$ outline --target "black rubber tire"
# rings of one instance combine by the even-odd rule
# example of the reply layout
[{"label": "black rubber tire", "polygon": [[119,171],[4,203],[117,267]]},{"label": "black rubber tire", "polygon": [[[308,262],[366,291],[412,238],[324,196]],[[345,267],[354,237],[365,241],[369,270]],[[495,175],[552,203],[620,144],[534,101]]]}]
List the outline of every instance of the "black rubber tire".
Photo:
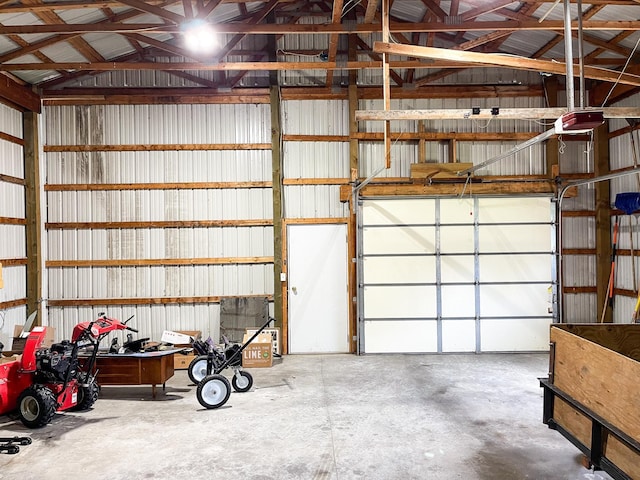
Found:
[{"label": "black rubber tire", "polygon": [[83,387],[84,379],[84,373],[78,377],[78,393],[77,404],[71,409],[75,411],[89,410],[97,400],[99,395],[99,387],[94,376],[91,378],[91,382],[84,386]]},{"label": "black rubber tire", "polygon": [[31,428],[40,428],[46,426],[53,418],[57,409],[57,402],[54,393],[48,388],[42,385],[32,385],[24,390],[20,395],[17,401],[19,418],[26,427]]},{"label": "black rubber tire", "polygon": [[229,399],[231,391],[231,386],[226,377],[218,374],[214,374],[205,377],[198,385],[196,391],[196,395],[199,402],[202,406],[208,409],[215,409],[224,405]]},{"label": "black rubber tire", "polygon": [[239,381],[235,373],[232,378],[231,383],[233,387],[236,392],[242,393],[246,392],[250,390],[253,384],[253,377],[249,372],[242,370],[237,373],[243,378]]},{"label": "black rubber tire", "polygon": [[196,385],[200,383],[207,375],[207,355],[202,355],[198,356],[191,361],[188,368],[188,375],[191,381]]}]

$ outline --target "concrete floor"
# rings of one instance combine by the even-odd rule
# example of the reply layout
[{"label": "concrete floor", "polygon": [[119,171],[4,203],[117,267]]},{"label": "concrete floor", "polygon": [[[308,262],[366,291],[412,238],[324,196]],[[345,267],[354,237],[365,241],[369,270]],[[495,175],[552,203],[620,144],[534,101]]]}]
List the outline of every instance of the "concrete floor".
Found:
[{"label": "concrete floor", "polygon": [[57,414],[51,425],[31,432],[9,416],[0,417],[0,436],[31,435],[34,442],[15,455],[0,455],[0,479],[11,480],[78,478],[87,479],[312,479],[316,480],[379,479],[481,479],[576,479],[591,480],[610,479],[606,474],[585,469],[579,464],[580,452],[558,433],[542,424],[542,391],[536,378],[547,375],[548,357],[542,354],[484,355],[385,355],[369,356],[335,355],[289,356],[270,369],[253,369],[254,388],[248,393],[233,393],[225,406],[216,410],[202,409],[185,370],[177,371],[154,401],[149,387],[103,387],[98,401],[89,412]]}]

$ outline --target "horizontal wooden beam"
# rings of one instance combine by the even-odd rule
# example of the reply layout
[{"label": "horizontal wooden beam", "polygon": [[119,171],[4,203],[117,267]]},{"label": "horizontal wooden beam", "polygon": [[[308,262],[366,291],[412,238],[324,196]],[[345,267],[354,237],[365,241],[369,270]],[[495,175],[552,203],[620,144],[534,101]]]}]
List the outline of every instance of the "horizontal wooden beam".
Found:
[{"label": "horizontal wooden beam", "polygon": [[[41,113],[41,101],[40,96],[29,87],[19,83],[3,73],[0,77],[0,101],[18,109],[22,111],[29,111],[37,113]],[[0,70],[4,69],[0,65]]]},{"label": "horizontal wooden beam", "polygon": [[25,258],[19,258],[17,259],[13,258],[11,259],[0,259],[0,264],[4,267],[19,266],[23,266],[27,264],[27,259]]},{"label": "horizontal wooden beam", "polygon": [[[141,297],[127,298],[104,298],[100,299],[96,298],[86,299],[48,299],[47,306],[52,307],[94,306],[111,305],[158,305],[181,304],[197,304],[220,303],[221,299],[226,298],[234,298],[229,296],[198,296],[194,297],[149,297],[145,298]],[[268,301],[273,301],[273,294],[252,294],[250,295],[242,295],[242,298],[249,297],[263,298],[267,297]]]},{"label": "horizontal wooden beam", "polygon": [[294,185],[345,185],[350,182],[350,178],[295,178],[283,179],[283,185],[293,186]]},{"label": "horizontal wooden beam", "polygon": [[271,150],[271,143],[242,143],[240,144],[136,144],[114,145],[44,145],[44,152],[109,152],[132,151],[211,151],[256,150]]},{"label": "horizontal wooden beam", "polygon": [[[360,190],[360,197],[408,196],[432,196],[489,195],[547,194],[555,194],[556,186],[553,181],[511,182],[486,182],[466,184],[463,182],[457,183],[442,183],[422,184],[416,183],[397,185],[367,185]],[[341,191],[341,198],[350,198],[352,186],[342,186]]]},{"label": "horizontal wooden beam", "polygon": [[156,259],[121,259],[95,260],[49,260],[44,263],[47,268],[61,268],[70,267],[74,268],[83,267],[116,267],[157,266],[167,267],[174,266],[220,265],[245,264],[266,264],[273,263],[273,256],[264,256],[262,257],[229,257],[207,258]]},{"label": "horizontal wooden beam", "polygon": [[[114,23],[100,22],[91,24],[69,23],[55,23],[32,25],[0,25],[0,35],[48,34],[131,33],[161,34],[165,33],[182,34],[181,25],[153,23]],[[511,31],[521,30],[538,31],[555,31],[564,29],[564,22],[560,20],[530,21],[507,20],[503,21],[468,21],[459,23],[435,22],[389,22],[389,33],[425,33]],[[382,23],[359,24],[355,25],[342,23],[302,24],[260,23],[253,24],[236,22],[232,23],[217,23],[213,26],[218,34],[266,35],[301,34],[342,34],[373,33],[382,32]],[[582,30],[611,31],[640,30],[640,21],[633,20],[629,21],[589,20],[582,22]],[[571,29],[578,30],[578,22],[572,22]]]},{"label": "horizontal wooden beam", "polygon": [[13,300],[0,302],[0,311],[12,308],[14,308],[27,305],[27,299],[16,299],[18,300]]},{"label": "horizontal wooden beam", "polygon": [[[189,104],[260,104],[269,103],[269,89],[251,88],[215,89],[207,87],[202,88],[108,88],[101,89],[89,88],[66,88],[58,90],[44,90],[43,95],[43,105],[152,104],[182,103]],[[396,99],[413,98],[504,98],[541,97],[545,93],[540,85],[496,85],[460,84],[458,85],[429,85],[428,87],[412,88],[391,87],[391,96]],[[348,88],[330,87],[282,87],[282,100],[347,99]],[[369,86],[358,87],[358,98],[363,99],[373,99],[382,98],[382,87]],[[429,64],[434,68],[440,68],[441,62]],[[460,63],[448,62],[451,66],[460,68]]]},{"label": "horizontal wooden beam", "polygon": [[45,184],[44,191],[107,191],[130,190],[156,190],[213,189],[235,189],[258,188],[271,188],[271,181],[253,181],[249,182],[196,182],[174,183],[122,184]]},{"label": "horizontal wooden beam", "polygon": [[26,225],[26,219],[22,218],[6,217],[0,217],[0,224],[7,225]]},{"label": "horizontal wooden beam", "polygon": [[[480,119],[512,120],[516,119],[527,120],[556,119],[569,112],[564,106],[555,108],[499,108],[497,115],[492,114],[491,109],[481,109],[479,114],[473,114],[471,109],[438,109],[406,110],[358,110],[355,114],[356,121],[389,121],[412,120],[454,120],[469,119],[473,120]],[[634,107],[607,107],[602,109],[592,109],[603,112],[605,118],[640,118],[640,108]]]},{"label": "horizontal wooden beam", "polygon": [[[391,132],[390,137],[392,141],[418,141],[422,140],[429,141],[447,141],[451,140],[464,141],[516,141],[527,140],[534,137],[539,134],[530,132]],[[348,142],[352,139],[357,139],[363,141],[384,141],[384,134],[381,132],[356,132],[351,135],[299,135],[287,134],[283,135],[283,141],[300,142]]]},{"label": "horizontal wooden beam", "polygon": [[[393,43],[375,42],[373,48],[376,53],[405,55],[411,57],[426,58],[438,60],[445,60],[475,63],[490,66],[498,66],[530,71],[554,73],[561,75],[566,73],[566,67],[564,63],[547,60],[533,59],[523,57],[475,52],[429,47],[397,44]],[[583,74],[585,78],[629,85],[640,86],[640,76],[619,72],[598,67],[583,66]]]},{"label": "horizontal wooden beam", "polygon": [[235,228],[244,227],[266,227],[274,225],[272,219],[250,219],[248,220],[196,220],[174,221],[167,221],[113,222],[61,222],[57,223],[51,222],[45,223],[45,229],[50,230],[86,230],[115,229],[154,229],[177,228],[218,228],[231,227]]}]

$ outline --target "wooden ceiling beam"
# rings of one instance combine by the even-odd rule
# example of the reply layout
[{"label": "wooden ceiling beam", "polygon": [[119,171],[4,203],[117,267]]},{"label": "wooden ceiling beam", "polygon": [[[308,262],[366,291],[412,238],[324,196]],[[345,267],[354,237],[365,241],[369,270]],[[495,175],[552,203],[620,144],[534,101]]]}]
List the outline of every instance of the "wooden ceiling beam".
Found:
[{"label": "wooden ceiling beam", "polygon": [[[391,22],[389,28],[391,33],[433,32],[440,33],[466,31],[511,31],[515,30],[532,31],[557,31],[563,28],[563,21],[547,20],[540,22],[534,20],[526,21],[505,20],[507,21],[486,21],[464,22],[453,25],[442,22],[412,23]],[[155,23],[142,23],[136,24],[124,23],[101,22],[90,24],[66,24],[62,23],[41,25],[0,25],[0,35],[17,34],[64,34],[126,32],[180,33],[180,26]],[[216,32],[228,34],[329,34],[376,33],[381,31],[381,25],[377,24],[340,25],[328,24],[262,24],[250,25],[239,23],[215,23]],[[611,31],[640,30],[640,20],[620,21],[600,20],[583,21],[583,31]],[[577,31],[577,24],[573,21],[572,29]]]},{"label": "wooden ceiling beam", "polygon": [[[496,116],[490,109],[481,109],[479,114],[473,115],[470,109],[442,109],[420,110],[358,110],[355,115],[356,121],[394,121],[417,120],[454,120],[469,119],[473,120],[480,119],[511,120],[517,119],[526,120],[557,119],[568,112],[567,107],[555,107],[551,108],[501,108]],[[640,108],[632,107],[609,107],[597,111],[603,111],[605,118],[640,118]]]},{"label": "wooden ceiling beam", "polygon": [[432,0],[422,0],[422,2],[439,20],[444,21],[448,16],[448,15],[437,3]]},{"label": "wooden ceiling beam", "polygon": [[368,24],[373,23],[377,11],[378,1],[379,0],[368,0],[363,21],[363,23]]},{"label": "wooden ceiling beam", "polygon": [[28,87],[19,83],[6,75],[0,75],[0,101],[14,106],[23,111],[31,111],[37,113],[41,113],[41,97]]},{"label": "wooden ceiling beam", "polygon": [[[475,62],[482,65],[501,66],[516,69],[561,74],[565,73],[565,63],[494,54],[458,51],[436,48],[400,45],[380,42],[374,42],[374,52],[403,55],[415,57],[465,62]],[[629,85],[640,86],[640,76],[623,73],[598,67],[584,66],[583,71],[585,78],[610,82],[615,82]]]},{"label": "wooden ceiling beam", "polygon": [[179,25],[187,21],[185,16],[177,14],[171,11],[139,0],[120,0],[121,3],[141,11],[142,12],[150,13],[157,16],[162,19]]}]

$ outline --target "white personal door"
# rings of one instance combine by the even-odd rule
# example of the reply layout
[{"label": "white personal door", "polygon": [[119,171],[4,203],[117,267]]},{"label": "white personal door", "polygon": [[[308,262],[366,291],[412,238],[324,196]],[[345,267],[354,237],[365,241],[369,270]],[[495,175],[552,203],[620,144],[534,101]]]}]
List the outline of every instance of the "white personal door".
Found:
[{"label": "white personal door", "polygon": [[289,353],[344,353],[349,351],[348,327],[347,252],[347,226],[342,224],[291,225],[287,226],[288,252],[288,317]]}]

